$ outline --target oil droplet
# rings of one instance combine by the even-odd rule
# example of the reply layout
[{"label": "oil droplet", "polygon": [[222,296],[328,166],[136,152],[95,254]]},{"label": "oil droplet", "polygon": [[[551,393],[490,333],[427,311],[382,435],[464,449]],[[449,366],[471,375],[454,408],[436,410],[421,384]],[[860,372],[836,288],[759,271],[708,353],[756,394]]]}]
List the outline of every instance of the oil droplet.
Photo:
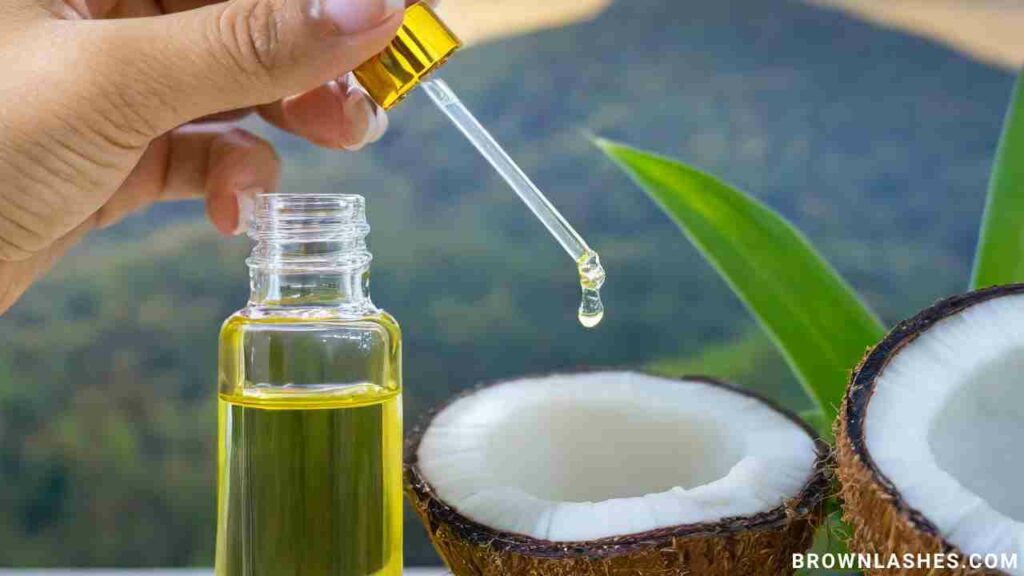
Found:
[{"label": "oil droplet", "polygon": [[588,251],[578,260],[578,269],[582,294],[581,302],[578,312],[578,320],[585,328],[593,328],[600,323],[604,315],[604,308],[599,291],[605,280],[605,271],[601,265],[598,254],[592,251]]},{"label": "oil droplet", "polygon": [[582,298],[578,314],[578,320],[585,328],[592,328],[598,325],[603,318],[604,310],[599,291],[587,288],[583,288],[582,293]]}]

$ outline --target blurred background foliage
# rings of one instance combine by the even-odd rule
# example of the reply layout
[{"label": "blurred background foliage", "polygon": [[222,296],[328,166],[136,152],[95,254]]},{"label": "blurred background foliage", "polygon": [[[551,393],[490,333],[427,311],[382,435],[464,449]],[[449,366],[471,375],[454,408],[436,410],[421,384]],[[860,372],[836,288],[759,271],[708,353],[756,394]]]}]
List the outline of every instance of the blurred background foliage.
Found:
[{"label": "blurred background foliage", "polygon": [[[805,4],[762,0],[707,1],[619,0],[591,21],[511,37],[465,50],[444,71],[444,76],[599,252],[608,271],[606,320],[589,332],[574,320],[579,295],[573,265],[473,150],[419,93],[392,113],[390,134],[380,143],[359,155],[324,151],[267,129],[287,163],[282,191],[342,191],[366,195],[372,234],[374,300],[397,317],[405,330],[406,415],[411,426],[426,408],[479,381],[581,366],[651,366],[666,373],[709,373],[738,381],[798,410],[810,406],[779,356],[724,284],[652,203],[588,142],[589,132],[643,145],[699,166],[757,195],[796,224],[888,323],[962,288],[969,271],[991,162],[1013,75],[935,44]],[[0,565],[162,566],[211,564],[214,531],[216,335],[221,321],[247,299],[246,240],[221,240],[204,222],[198,204],[163,205],[88,240],[0,320]],[[407,564],[438,562],[416,521],[408,520]]]}]

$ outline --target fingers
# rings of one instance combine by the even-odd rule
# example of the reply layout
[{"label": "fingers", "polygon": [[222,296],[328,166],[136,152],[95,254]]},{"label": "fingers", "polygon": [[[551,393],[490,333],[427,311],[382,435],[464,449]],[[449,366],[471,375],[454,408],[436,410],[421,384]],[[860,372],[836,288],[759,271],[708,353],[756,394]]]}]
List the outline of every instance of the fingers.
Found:
[{"label": "fingers", "polygon": [[388,123],[386,112],[373,102],[362,88],[348,76],[303,93],[259,108],[262,117],[276,126],[324,147],[357,150],[369,143],[379,140],[386,130]]},{"label": "fingers", "polygon": [[269,102],[316,87],[349,71],[383,49],[401,24],[402,0],[234,0],[165,16],[105,21],[85,21],[75,24],[82,35],[78,43],[91,66],[86,77],[77,80],[95,93],[121,102],[120,120],[128,131],[151,137],[196,118],[220,112]]},{"label": "fingers", "polygon": [[135,167],[118,189],[95,213],[95,225],[101,228],[115,224],[128,215],[144,208],[161,198],[164,194],[164,190],[168,175],[168,160],[172,143],[170,137],[156,139],[145,151]]},{"label": "fingers", "polygon": [[[207,169],[201,190],[205,191],[207,216],[217,229],[224,235],[241,234],[247,230],[258,194],[275,192],[280,176],[280,161],[275,151],[269,143],[240,129],[233,129],[211,142],[207,155]],[[184,163],[185,177],[174,189],[176,194],[188,194],[194,191],[198,182],[186,178],[192,173]]]},{"label": "fingers", "polygon": [[243,108],[239,109],[231,110],[208,115],[192,121],[194,122],[203,123],[211,122],[218,123],[237,121],[249,116],[254,111],[250,108]]},{"label": "fingers", "polygon": [[0,315],[4,314],[18,299],[30,285],[52,267],[55,262],[65,254],[67,250],[79,242],[94,226],[94,219],[88,219],[38,252],[23,260],[6,262],[0,260]]},{"label": "fingers", "polygon": [[[222,0],[162,0],[161,5],[166,13],[172,13],[190,10],[218,2]],[[416,4],[419,0],[403,0],[406,7]],[[424,0],[433,7],[436,7],[440,0]],[[98,0],[89,0],[93,2]]]},{"label": "fingers", "polygon": [[110,201],[97,214],[97,227],[108,226],[155,202],[205,197],[208,217],[218,230],[225,235],[237,234],[245,230],[257,194],[276,190],[280,174],[280,161],[269,143],[243,130],[229,126],[199,125],[184,127],[157,141],[149,148],[136,168]]}]

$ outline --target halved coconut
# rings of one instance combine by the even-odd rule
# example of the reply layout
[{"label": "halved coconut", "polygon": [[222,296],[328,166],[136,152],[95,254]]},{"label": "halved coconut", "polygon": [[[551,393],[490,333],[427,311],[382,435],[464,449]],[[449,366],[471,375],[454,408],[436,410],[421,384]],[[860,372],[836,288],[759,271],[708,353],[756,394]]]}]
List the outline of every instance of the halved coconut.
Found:
[{"label": "halved coconut", "polygon": [[[973,571],[966,566],[930,571],[913,560],[904,564],[903,554],[957,553],[959,564],[969,563],[971,554],[1017,554],[1019,566],[994,566],[1011,574],[1024,574],[1024,483],[1019,468],[1024,467],[1024,285],[992,288],[946,299],[899,325],[868,354],[854,375],[843,404],[837,436],[839,472],[846,516],[855,529],[851,548],[857,552],[878,554],[877,564],[888,563],[895,554],[901,565],[880,574],[991,573],[984,565]],[[978,557],[990,570],[1000,557]]]},{"label": "halved coconut", "polygon": [[411,439],[406,464],[407,491],[436,548],[456,576],[563,575],[775,575],[791,572],[791,554],[809,547],[827,483],[824,473],[826,449],[798,419],[748,392],[701,377],[678,380],[631,372],[616,371],[561,374],[503,382],[470,392],[437,411]]}]

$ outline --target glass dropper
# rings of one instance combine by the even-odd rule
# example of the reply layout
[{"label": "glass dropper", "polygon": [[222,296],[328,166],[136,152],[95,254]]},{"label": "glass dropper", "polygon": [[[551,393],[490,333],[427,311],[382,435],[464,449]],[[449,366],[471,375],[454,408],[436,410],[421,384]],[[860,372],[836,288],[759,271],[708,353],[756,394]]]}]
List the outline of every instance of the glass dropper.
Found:
[{"label": "glass dropper", "polygon": [[605,279],[605,273],[598,256],[564,217],[461,102],[445,81],[439,78],[433,78],[421,82],[423,88],[437,107],[443,111],[451,121],[503,178],[576,263],[579,272],[582,298],[578,314],[579,320],[585,327],[593,327],[601,321],[604,312],[599,290]]},{"label": "glass dropper", "polygon": [[427,79],[461,46],[461,42],[424,0],[406,8],[402,25],[387,48],[355,69],[353,74],[375,102],[386,110],[394,106],[418,85],[422,85],[432,100],[461,131],[521,198],[576,263],[582,291],[582,299],[578,315],[580,322],[587,327],[597,326],[604,313],[599,291],[606,278],[598,256],[461,102],[442,79]]}]

